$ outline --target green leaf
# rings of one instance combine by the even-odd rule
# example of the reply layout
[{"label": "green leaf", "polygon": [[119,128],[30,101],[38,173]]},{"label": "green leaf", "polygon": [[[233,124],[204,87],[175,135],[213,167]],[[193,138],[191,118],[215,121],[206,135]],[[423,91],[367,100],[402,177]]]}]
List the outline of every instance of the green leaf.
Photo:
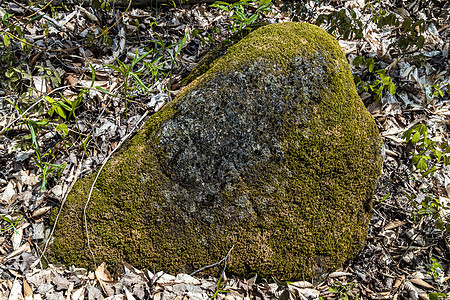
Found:
[{"label": "green leaf", "polygon": [[116,60],[121,70],[121,72],[125,77],[130,71],[130,67],[129,67],[124,63],[117,58],[116,59]]},{"label": "green leaf", "polygon": [[55,111],[53,107],[51,107],[48,111],[48,115],[51,117],[53,117],[53,115]]},{"label": "green leaf", "polygon": [[[230,9],[226,6],[218,4],[214,4],[210,5],[210,7],[217,8],[221,9],[229,13],[230,13]],[[229,4],[227,3],[226,3],[227,5]]]},{"label": "green leaf", "polygon": [[380,201],[381,202],[382,202],[388,198],[391,194],[389,193],[383,197]]},{"label": "green leaf", "polygon": [[363,63],[364,59],[362,56],[358,56],[356,57],[355,57],[353,61],[353,65],[356,67],[358,67]]},{"label": "green leaf", "polygon": [[368,68],[369,72],[373,72],[374,68],[374,59],[370,58],[370,59],[366,61],[366,64],[368,64]]},{"label": "green leaf", "polygon": [[105,89],[100,86],[94,86],[94,88],[98,90],[111,96],[116,96],[116,94],[112,93]]},{"label": "green leaf", "polygon": [[5,33],[3,37],[3,42],[5,46],[5,47],[9,47],[9,46],[11,42],[9,37],[8,34]]},{"label": "green leaf", "polygon": [[35,146],[37,150],[38,147],[38,144],[37,143],[35,131],[31,121],[29,119],[28,121],[28,126],[31,134],[32,142]]},{"label": "green leaf", "polygon": [[54,105],[56,106],[53,107],[55,111],[58,115],[64,119],[66,119],[66,115],[63,109],[59,106]]},{"label": "green leaf", "polygon": [[429,176],[429,175],[433,176],[436,170],[436,168],[434,165],[433,167],[421,174],[425,177]]},{"label": "green leaf", "polygon": [[122,74],[123,74],[122,70],[116,66],[112,65],[105,65],[108,67]]},{"label": "green leaf", "polygon": [[141,88],[143,90],[147,92],[148,92],[149,89],[148,88],[135,73],[131,73],[131,74],[134,78],[138,84]]},{"label": "green leaf", "polygon": [[50,96],[46,96],[45,99],[46,101],[47,99],[47,102],[51,103],[49,104],[54,104],[56,101],[52,98]]},{"label": "green leaf", "polygon": [[417,143],[420,139],[420,132],[416,131],[418,132],[415,132],[411,140],[412,143]]},{"label": "green leaf", "polygon": [[5,75],[7,78],[11,78],[15,75],[17,74],[15,73],[13,68],[10,68],[12,69],[8,69],[5,73]]},{"label": "green leaf", "polygon": [[396,85],[394,83],[390,83],[388,87],[388,90],[391,95],[395,95],[396,91]]},{"label": "green leaf", "polygon": [[428,293],[427,296],[428,296],[430,300],[438,300],[442,297],[446,297],[449,295],[442,293]]},{"label": "green leaf", "polygon": [[417,169],[424,171],[427,169],[427,164],[424,158],[422,157],[421,157],[417,164]]},{"label": "green leaf", "polygon": [[411,19],[409,18],[407,18],[402,24],[402,29],[406,31],[409,31],[411,23]]},{"label": "green leaf", "polygon": [[90,85],[91,89],[93,85],[94,85],[96,72],[95,71],[95,70],[89,62],[88,64],[91,70],[92,76],[91,83],[91,87]]},{"label": "green leaf", "polygon": [[417,125],[417,127],[422,136],[426,137],[427,135],[427,128],[424,124],[421,124]]},{"label": "green leaf", "polygon": [[7,217],[2,215],[0,215],[1,218],[7,222],[11,224],[13,223],[13,221]]},{"label": "green leaf", "polygon": [[60,124],[56,127],[57,134],[58,133],[63,136],[67,136],[68,134],[68,126],[66,124],[62,123]]},{"label": "green leaf", "polygon": [[339,293],[339,291],[337,287],[333,286],[331,287],[329,287],[329,291],[332,293],[337,294],[335,293]]},{"label": "green leaf", "polygon": [[423,36],[421,34],[421,37],[420,35],[416,44],[417,48],[421,49],[422,47],[423,49],[424,42],[425,40]]},{"label": "green leaf", "polygon": [[258,15],[256,14],[254,14],[248,19],[247,24],[251,24],[255,22],[258,17]]},{"label": "green leaf", "polygon": [[175,56],[175,60],[176,58],[179,54],[181,50],[184,46],[186,42],[187,38],[187,34],[186,33],[182,40],[179,44],[179,46],[177,50]]}]

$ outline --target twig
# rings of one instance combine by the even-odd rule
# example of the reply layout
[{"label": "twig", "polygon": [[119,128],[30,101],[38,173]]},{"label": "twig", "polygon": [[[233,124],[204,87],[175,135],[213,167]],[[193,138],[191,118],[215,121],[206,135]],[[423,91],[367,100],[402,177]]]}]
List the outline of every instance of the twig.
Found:
[{"label": "twig", "polygon": [[223,273],[224,273],[226,268],[227,260],[230,253],[233,249],[234,248],[234,244],[228,252],[226,256],[219,261],[213,264],[203,267],[202,268],[197,270],[190,274],[190,276],[192,276],[197,273],[209,268],[216,266],[224,262],[224,268],[222,272]]},{"label": "twig", "polygon": [[88,197],[83,210],[83,214],[85,227],[85,231],[87,239],[87,243],[89,251],[93,258],[95,263],[95,257],[90,246],[90,242],[88,230],[86,211],[87,211],[87,207],[91,198],[92,193],[96,182],[102,170],[106,164],[115,152],[131,135],[138,126],[141,121],[147,116],[148,112],[148,109],[138,121],[132,129],[118,144],[111,152],[108,156],[103,162],[102,165],[98,171],[94,180],[91,186]]}]

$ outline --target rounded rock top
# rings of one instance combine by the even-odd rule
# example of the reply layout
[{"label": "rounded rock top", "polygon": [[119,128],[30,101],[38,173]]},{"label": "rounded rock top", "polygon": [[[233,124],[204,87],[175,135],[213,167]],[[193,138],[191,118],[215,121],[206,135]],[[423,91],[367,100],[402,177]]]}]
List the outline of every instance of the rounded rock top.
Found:
[{"label": "rounded rock top", "polygon": [[[381,170],[381,140],[375,123],[358,96],[345,55],[334,38],[317,26],[301,23],[282,23],[262,26],[234,45],[205,72],[180,92],[176,99],[150,118],[142,129],[121,152],[109,161],[100,175],[87,211],[89,232],[96,259],[118,268],[123,260],[139,268],[153,268],[170,272],[190,272],[220,260],[233,248],[227,266],[229,272],[248,277],[256,273],[264,277],[274,276],[281,279],[295,279],[320,276],[354,257],[363,247],[372,213],[371,200],[376,182]],[[86,244],[83,221],[80,215],[95,174],[78,181],[68,198],[57,228],[52,249],[53,259],[80,266],[92,265],[86,252],[80,251]]]}]

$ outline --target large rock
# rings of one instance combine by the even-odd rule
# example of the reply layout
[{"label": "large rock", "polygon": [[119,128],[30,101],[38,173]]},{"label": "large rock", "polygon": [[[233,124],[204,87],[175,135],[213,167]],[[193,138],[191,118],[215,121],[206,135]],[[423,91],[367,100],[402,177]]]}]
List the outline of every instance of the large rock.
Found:
[{"label": "large rock", "polygon": [[[182,90],[175,100],[149,119],[143,128],[118,155],[109,161],[99,177],[87,210],[88,229],[91,247],[97,264],[104,261],[116,268],[125,260],[136,267],[174,272],[189,272],[218,261],[234,246],[227,268],[229,272],[245,276],[253,274],[288,279],[316,276],[338,267],[345,261],[355,256],[364,245],[371,213],[371,196],[381,168],[381,141],[375,123],[358,96],[347,61],[337,41],[323,30],[313,25],[297,23],[284,23],[265,26],[255,31],[235,45],[204,74]],[[51,254],[53,259],[79,266],[93,266],[88,250],[82,212],[95,174],[78,181],[68,198],[57,226]]]}]

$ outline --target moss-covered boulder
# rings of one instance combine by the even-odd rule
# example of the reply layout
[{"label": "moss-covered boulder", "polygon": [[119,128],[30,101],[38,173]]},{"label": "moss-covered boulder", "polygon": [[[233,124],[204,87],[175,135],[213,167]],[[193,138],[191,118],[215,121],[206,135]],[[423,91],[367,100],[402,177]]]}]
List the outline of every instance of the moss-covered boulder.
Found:
[{"label": "moss-covered boulder", "polygon": [[[176,272],[189,272],[218,261],[235,245],[228,262],[227,271],[244,276],[255,274],[287,279],[314,277],[340,266],[345,261],[355,256],[364,245],[371,213],[371,197],[381,166],[381,141],[375,123],[358,96],[347,61],[337,41],[323,30],[313,25],[298,23],[284,23],[265,26],[255,31],[233,46],[202,75],[182,90],[175,100],[149,119],[140,131],[121,152],[108,162],[99,177],[87,208],[87,225],[91,248],[97,264],[106,261],[110,266],[119,267],[123,260],[137,267]],[[77,182],[67,200],[58,224],[51,250],[52,259],[79,266],[94,266],[88,249],[83,218],[83,211],[95,173]]]}]

